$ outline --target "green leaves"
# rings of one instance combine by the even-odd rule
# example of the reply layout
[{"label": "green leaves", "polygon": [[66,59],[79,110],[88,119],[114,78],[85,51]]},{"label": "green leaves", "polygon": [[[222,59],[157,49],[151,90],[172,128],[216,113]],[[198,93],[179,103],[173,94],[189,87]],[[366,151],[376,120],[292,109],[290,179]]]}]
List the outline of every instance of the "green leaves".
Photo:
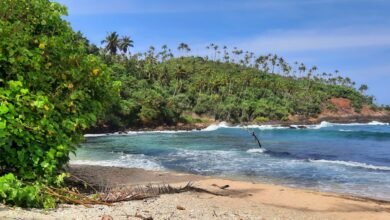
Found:
[{"label": "green leaves", "polygon": [[12,80],[8,82],[9,88],[11,91],[15,91],[14,92],[19,90],[23,85],[21,81],[14,81]]},{"label": "green leaves", "polygon": [[[1,122],[0,120],[0,130],[1,130],[5,129],[7,124],[6,121],[2,120]],[[1,134],[0,136],[1,138]]]},{"label": "green leaves", "polygon": [[9,110],[8,107],[7,107],[4,105],[0,105],[0,115],[6,114]]},{"label": "green leaves", "polygon": [[[88,54],[85,42],[78,34],[74,33],[67,22],[61,18],[66,14],[66,9],[57,3],[46,0],[1,0],[0,5],[0,154],[0,179],[8,188],[0,187],[0,201],[10,204],[28,207],[46,207],[55,205],[55,200],[41,190],[44,185],[58,185],[62,183],[63,177],[57,177],[69,159],[69,153],[74,151],[76,146],[82,139],[82,132],[96,122],[97,118],[103,114],[103,109],[110,101],[112,96],[118,93],[118,83],[113,87],[110,77],[110,70],[101,61],[98,57]],[[90,71],[98,69],[97,74],[92,76]],[[10,169],[13,174],[6,174]]]},{"label": "green leaves", "polygon": [[[54,208],[56,203],[55,199],[45,193],[45,186],[39,183],[27,184],[17,179],[15,175],[11,173],[6,174],[0,177],[0,199],[8,203],[29,208]],[[63,179],[64,173],[55,178]]]}]

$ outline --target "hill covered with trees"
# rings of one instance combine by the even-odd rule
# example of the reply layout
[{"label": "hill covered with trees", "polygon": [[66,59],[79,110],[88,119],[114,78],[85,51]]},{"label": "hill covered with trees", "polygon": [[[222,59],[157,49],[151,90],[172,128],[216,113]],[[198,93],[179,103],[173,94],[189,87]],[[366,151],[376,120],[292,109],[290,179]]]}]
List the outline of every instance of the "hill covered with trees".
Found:
[{"label": "hill covered with trees", "polygon": [[[331,73],[319,72],[316,66],[310,68],[301,63],[295,62],[292,66],[281,57],[271,54],[257,57],[254,53],[235,48],[230,50],[225,46],[221,47],[214,44],[207,45],[210,55],[203,57],[190,55],[191,49],[188,44],[182,43],[174,50],[170,49],[165,45],[158,51],[154,46],[144,53],[129,54],[133,41],[128,37],[121,37],[114,31],[102,42],[104,47],[100,49],[90,44],[91,51],[102,58],[113,69],[113,79],[123,82],[119,99],[114,101],[113,105],[107,116],[101,123],[115,129],[135,127],[166,125],[174,125],[180,122],[185,123],[201,122],[202,119],[191,117],[195,114],[202,117],[235,123],[255,123],[273,121],[286,121],[295,115],[305,119],[319,115],[324,109],[331,110],[338,110],[329,100],[333,98],[345,98],[350,100],[355,111],[359,112],[364,105],[376,108],[373,102],[373,97],[363,94],[368,88],[365,84],[356,89],[356,84],[349,78],[341,77],[338,71]],[[175,50],[179,57],[173,56]]]}]

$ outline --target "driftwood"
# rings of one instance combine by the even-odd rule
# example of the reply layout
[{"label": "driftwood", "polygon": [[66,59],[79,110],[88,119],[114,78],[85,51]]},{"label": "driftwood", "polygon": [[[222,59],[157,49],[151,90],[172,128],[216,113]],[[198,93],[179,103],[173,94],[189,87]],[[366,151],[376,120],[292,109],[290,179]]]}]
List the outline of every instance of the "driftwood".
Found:
[{"label": "driftwood", "polygon": [[62,188],[46,187],[45,189],[46,193],[52,196],[65,203],[72,204],[83,205],[89,208],[93,205],[105,205],[110,206],[114,203],[126,201],[138,200],[142,200],[150,198],[157,197],[163,194],[173,194],[187,192],[198,192],[210,194],[217,196],[224,196],[221,194],[217,193],[193,186],[190,181],[186,186],[182,187],[173,187],[168,184],[151,184],[143,186],[128,187],[107,189],[106,192],[99,192],[92,195],[88,195],[80,193],[77,189],[73,188]]},{"label": "driftwood", "polygon": [[190,181],[186,186],[182,187],[173,187],[169,185],[163,184],[159,184],[155,185],[151,184],[144,186],[139,186],[127,188],[112,189],[105,193],[101,193],[99,196],[99,200],[103,202],[110,203],[135,200],[141,200],[156,197],[163,194],[173,194],[187,192],[197,192],[206,193],[218,196],[224,196],[221,194],[216,193],[200,188],[194,187]]},{"label": "driftwood", "polygon": [[252,135],[254,137],[258,144],[261,149],[262,147],[261,143],[259,139],[253,130]]},{"label": "driftwood", "polygon": [[247,126],[246,128],[244,127],[245,129],[248,133],[249,134],[254,137],[260,149],[261,147],[262,149],[262,145],[259,138],[257,136],[255,132],[255,131],[250,130]]},{"label": "driftwood", "polygon": [[94,199],[82,194],[75,190],[63,188],[46,187],[46,193],[52,196],[57,198],[62,201],[66,203],[83,205],[86,207],[91,207],[91,205],[105,205],[109,206],[112,204],[96,199]]}]

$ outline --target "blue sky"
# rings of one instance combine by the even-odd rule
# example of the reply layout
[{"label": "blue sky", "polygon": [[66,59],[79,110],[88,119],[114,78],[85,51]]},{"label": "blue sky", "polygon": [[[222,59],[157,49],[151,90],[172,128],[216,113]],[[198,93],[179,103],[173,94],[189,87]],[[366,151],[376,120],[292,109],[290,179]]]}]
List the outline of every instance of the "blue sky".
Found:
[{"label": "blue sky", "polygon": [[366,83],[369,87],[368,93],[375,95],[379,104],[390,104],[390,0],[384,0],[204,0],[57,0],[68,6],[69,15],[66,19],[70,21],[74,29],[83,32],[92,42],[99,44],[108,32],[116,31],[121,35],[130,35],[135,41],[134,51],[144,51],[151,45],[158,47],[167,43],[173,50],[181,41],[189,44],[195,54],[206,54],[205,46],[211,43],[232,47],[236,46],[260,54],[275,53],[284,57],[290,62],[298,61],[303,62],[308,66],[315,65],[322,71],[332,72],[337,69],[344,76],[349,76],[359,84]]}]

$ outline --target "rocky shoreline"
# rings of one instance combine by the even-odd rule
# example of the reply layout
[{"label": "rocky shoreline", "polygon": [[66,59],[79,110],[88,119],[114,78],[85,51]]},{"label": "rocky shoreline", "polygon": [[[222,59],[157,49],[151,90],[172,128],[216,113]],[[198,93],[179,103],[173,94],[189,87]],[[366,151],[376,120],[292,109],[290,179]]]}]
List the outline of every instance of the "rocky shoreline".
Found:
[{"label": "rocky shoreline", "polygon": [[[308,119],[302,118],[294,118],[293,120],[283,121],[270,121],[262,123],[244,123],[246,124],[227,123],[232,126],[243,125],[269,125],[289,127],[294,128],[293,125],[303,126],[300,128],[305,128],[305,125],[311,125],[318,124],[325,121],[332,123],[367,123],[375,121],[386,123],[390,123],[390,115],[370,116],[355,115],[339,116],[334,116],[324,115],[317,118],[312,118]],[[199,130],[207,128],[211,125],[220,123],[221,121],[211,120],[206,123],[199,123],[189,124],[179,123],[175,125],[163,125],[144,127],[135,127],[124,129],[119,130],[108,127],[96,127],[88,130],[86,133],[90,134],[113,133],[117,132],[121,134],[122,133],[138,131],[184,131]]]}]

